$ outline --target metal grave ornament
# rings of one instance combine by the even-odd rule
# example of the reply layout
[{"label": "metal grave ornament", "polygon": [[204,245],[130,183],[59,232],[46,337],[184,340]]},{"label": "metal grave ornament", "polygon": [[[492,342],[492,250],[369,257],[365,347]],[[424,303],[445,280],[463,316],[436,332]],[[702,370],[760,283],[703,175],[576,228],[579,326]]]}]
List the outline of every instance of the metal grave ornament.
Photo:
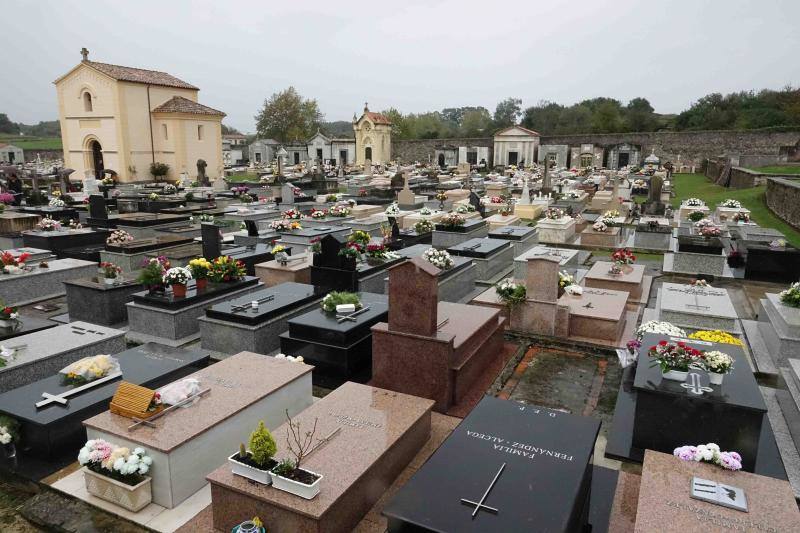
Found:
[{"label": "metal grave ornament", "polygon": [[701,377],[697,372],[692,372],[688,374],[689,383],[682,383],[681,387],[685,388],[689,393],[700,396],[707,392],[713,392],[713,389],[711,387],[703,386],[701,381]]},{"label": "metal grave ornament", "polygon": [[740,511],[744,512],[748,512],[747,499],[744,490],[740,488],[697,477],[693,477],[692,481],[691,496],[692,498]]},{"label": "metal grave ornament", "polygon": [[475,506],[471,516],[474,520],[480,510],[484,510],[493,514],[496,514],[500,511],[496,508],[485,505],[484,504],[490,492],[496,483],[506,466],[504,462],[499,469],[484,493],[483,494],[479,502],[477,502],[463,498],[460,500],[462,504],[469,506]]}]

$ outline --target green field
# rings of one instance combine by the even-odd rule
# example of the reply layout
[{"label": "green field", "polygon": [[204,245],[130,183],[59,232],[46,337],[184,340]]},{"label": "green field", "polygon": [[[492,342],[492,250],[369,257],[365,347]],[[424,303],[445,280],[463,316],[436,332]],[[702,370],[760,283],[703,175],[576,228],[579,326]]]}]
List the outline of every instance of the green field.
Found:
[{"label": "green field", "polygon": [[771,173],[780,174],[800,174],[800,165],[787,165],[785,166],[767,166],[754,168],[750,169],[759,172]]},{"label": "green field", "polygon": [[60,137],[42,137],[28,136],[8,135],[0,134],[0,143],[6,143],[11,144],[25,150],[62,150],[62,142]]},{"label": "green field", "polygon": [[259,180],[258,174],[253,173],[245,172],[243,173],[237,173],[231,176],[226,176],[225,180],[230,183],[251,182],[258,182]]},{"label": "green field", "polygon": [[709,208],[713,211],[717,204],[729,198],[737,200],[745,207],[750,210],[752,220],[761,226],[774,228],[784,233],[791,244],[800,247],[800,232],[783,221],[770,211],[765,202],[765,194],[766,186],[761,186],[744,189],[730,189],[714,184],[701,174],[675,174],[674,181],[675,196],[672,200],[673,207],[679,206],[682,200],[692,197],[700,198],[705,201]]}]

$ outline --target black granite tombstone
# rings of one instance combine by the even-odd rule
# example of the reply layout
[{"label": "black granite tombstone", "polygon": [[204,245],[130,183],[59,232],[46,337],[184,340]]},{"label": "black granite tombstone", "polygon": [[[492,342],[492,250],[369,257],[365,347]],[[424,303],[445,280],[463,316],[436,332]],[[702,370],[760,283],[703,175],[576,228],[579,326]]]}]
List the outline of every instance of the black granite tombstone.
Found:
[{"label": "black granite tombstone", "polygon": [[716,255],[721,255],[723,248],[723,244],[721,239],[717,237],[707,237],[691,235],[682,235],[678,234],[678,252],[693,253]]},{"label": "black granite tombstone", "polygon": [[491,239],[499,239],[513,241],[520,241],[525,239],[537,231],[536,228],[528,226],[505,226],[490,230],[487,236]]},{"label": "black granite tombstone", "polygon": [[481,201],[479,196],[473,191],[470,191],[469,200],[470,205],[472,205],[481,216],[484,219],[486,215],[485,212],[485,208]]},{"label": "black granite tombstone", "polygon": [[472,231],[481,226],[483,226],[487,223],[482,219],[470,219],[465,221],[463,225],[459,226],[446,226],[442,224],[437,223],[435,226],[436,231],[442,231],[460,233],[467,233]]},{"label": "black granite tombstone", "polygon": [[4,327],[0,326],[0,342],[16,337],[54,327],[60,324],[50,320],[38,318],[30,316],[21,316],[19,320],[11,327]]},{"label": "black granite tombstone", "polygon": [[[294,308],[300,307],[322,296],[312,285],[291,282],[287,282],[259,291],[214,305],[206,310],[206,317],[249,325],[260,324],[278,316],[288,313]],[[254,301],[259,302],[257,307],[251,306]]]},{"label": "black granite tombstone", "polygon": [[423,531],[448,532],[499,532],[522,531],[574,532],[589,530],[589,512],[593,469],[590,463],[600,425],[600,421],[531,405],[526,405],[486,396],[481,401],[425,463],[385,506],[383,512],[388,519],[388,532]]},{"label": "black granite tombstone", "polygon": [[87,437],[81,422],[86,419],[108,409],[108,405],[121,380],[152,388],[160,387],[192,373],[208,364],[209,354],[201,351],[176,348],[154,343],[148,343],[113,355],[119,361],[122,377],[86,389],[68,397],[65,405],[55,402],[37,408],[36,403],[43,400],[43,393],[62,395],[77,387],[63,384],[61,375],[55,375],[4,393],[0,395],[0,411],[21,423],[21,443],[17,449],[23,456],[36,457],[55,460],[49,465],[56,471],[59,467],[58,459],[65,455],[71,462]]},{"label": "black granite tombstone", "polygon": [[447,249],[451,255],[486,259],[511,247],[511,243],[505,240],[482,238],[473,238]]},{"label": "black granite tombstone", "polygon": [[247,235],[253,237],[258,237],[259,233],[258,226],[254,220],[244,220],[247,231]]},{"label": "black granite tombstone", "polygon": [[152,293],[148,291],[133,293],[133,302],[142,305],[174,310],[184,308],[222,295],[260,283],[259,277],[245,276],[238,280],[218,283],[209,282],[205,289],[198,291],[194,280],[190,280],[188,284],[185,297],[175,297],[172,291]]},{"label": "black granite tombstone", "polygon": [[800,270],[800,249],[788,244],[782,247],[772,247],[763,242],[743,241],[739,247],[746,253],[745,278],[753,280],[789,283],[797,281]]},{"label": "black granite tombstone", "polygon": [[102,196],[98,195],[89,195],[89,217],[95,219],[108,219],[108,214],[106,206],[105,200]]},{"label": "black granite tombstone", "polygon": [[201,229],[202,249],[203,257],[213,260],[221,255],[222,237],[220,228],[216,225],[210,222],[203,222],[201,225]]},{"label": "black granite tombstone", "polygon": [[327,313],[319,308],[289,320],[289,330],[280,335],[281,352],[295,356],[303,356],[306,362],[315,366],[313,379],[317,385],[337,385],[348,380],[365,382],[371,377],[372,347],[371,327],[377,323],[388,321],[388,295],[362,292],[358,294],[363,305],[362,309],[353,314],[352,319],[343,319],[336,313]]}]

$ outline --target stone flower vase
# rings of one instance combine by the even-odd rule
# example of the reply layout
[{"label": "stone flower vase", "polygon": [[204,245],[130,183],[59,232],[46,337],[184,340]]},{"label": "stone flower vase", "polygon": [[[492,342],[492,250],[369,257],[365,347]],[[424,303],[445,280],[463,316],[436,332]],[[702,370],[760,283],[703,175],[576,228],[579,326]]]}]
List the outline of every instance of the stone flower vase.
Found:
[{"label": "stone flower vase", "polygon": [[196,279],[195,285],[197,290],[201,291],[206,289],[208,284],[208,279],[206,278],[198,278],[200,279]]},{"label": "stone flower vase", "polygon": [[186,297],[187,287],[185,284],[173,284],[171,286],[174,297]]},{"label": "stone flower vase", "polygon": [[625,274],[629,274],[633,272],[633,266],[629,264],[625,264],[621,265],[622,272]]},{"label": "stone flower vase", "polygon": [[11,319],[5,320],[7,319],[0,319],[0,328],[11,328],[15,326],[16,322],[16,320]]},{"label": "stone flower vase", "polygon": [[104,284],[107,285],[112,285],[116,284],[117,280],[116,276],[112,278],[104,277]]},{"label": "stone flower vase", "polygon": [[662,378],[664,379],[681,382],[685,381],[689,371],[683,371],[673,370],[663,371],[662,369]]},{"label": "stone flower vase", "polygon": [[724,373],[708,372],[709,380],[710,384],[715,385],[721,385],[723,381],[723,379],[725,375]]},{"label": "stone flower vase", "polygon": [[102,475],[84,467],[83,470],[86,489],[92,495],[120,506],[132,512],[137,512],[152,502],[151,478],[147,477],[138,484],[132,486]]}]

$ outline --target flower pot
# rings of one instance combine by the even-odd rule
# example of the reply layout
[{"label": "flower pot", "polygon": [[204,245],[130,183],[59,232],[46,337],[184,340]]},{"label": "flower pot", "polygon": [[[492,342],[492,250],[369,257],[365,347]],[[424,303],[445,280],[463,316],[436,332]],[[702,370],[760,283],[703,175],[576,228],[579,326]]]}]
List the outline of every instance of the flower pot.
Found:
[{"label": "flower pot", "polygon": [[270,471],[270,469],[264,470],[255,467],[244,463],[238,460],[239,452],[236,452],[228,458],[232,474],[240,476],[265,485],[271,485],[273,481],[273,477]]},{"label": "flower pot", "polygon": [[84,467],[83,470],[86,489],[92,495],[120,506],[132,512],[137,512],[152,502],[151,478],[147,477],[137,485],[132,486],[102,475]]},{"label": "flower pot", "polygon": [[629,274],[633,272],[633,266],[628,264],[625,264],[621,266],[622,273]]},{"label": "flower pot", "polygon": [[257,526],[252,520],[248,520],[238,525],[233,528],[232,533],[265,533],[265,528]]},{"label": "flower pot", "polygon": [[311,499],[320,493],[320,486],[323,476],[304,469],[305,471],[318,476],[314,483],[309,485],[283,477],[273,472],[272,475],[273,487],[280,490],[299,496],[306,499]]},{"label": "flower pot", "polygon": [[117,280],[117,278],[111,278],[105,277],[104,280],[104,284],[107,285],[112,285],[116,284]]},{"label": "flower pot", "polygon": [[174,298],[175,297],[184,297],[186,296],[187,286],[184,284],[173,284],[171,286]]},{"label": "flower pot", "polygon": [[207,287],[208,283],[208,279],[206,278],[199,278],[201,279],[196,279],[196,283],[195,284],[196,288],[198,291],[205,290]]},{"label": "flower pot", "polygon": [[676,381],[681,382],[685,381],[689,371],[679,371],[675,370],[663,371],[662,369],[662,378],[664,379]]},{"label": "flower pot", "polygon": [[16,320],[12,319],[3,319],[1,320],[0,321],[0,328],[11,328],[15,326]]},{"label": "flower pot", "polygon": [[710,384],[715,385],[721,385],[723,381],[723,379],[725,375],[724,373],[708,372],[709,380]]}]

